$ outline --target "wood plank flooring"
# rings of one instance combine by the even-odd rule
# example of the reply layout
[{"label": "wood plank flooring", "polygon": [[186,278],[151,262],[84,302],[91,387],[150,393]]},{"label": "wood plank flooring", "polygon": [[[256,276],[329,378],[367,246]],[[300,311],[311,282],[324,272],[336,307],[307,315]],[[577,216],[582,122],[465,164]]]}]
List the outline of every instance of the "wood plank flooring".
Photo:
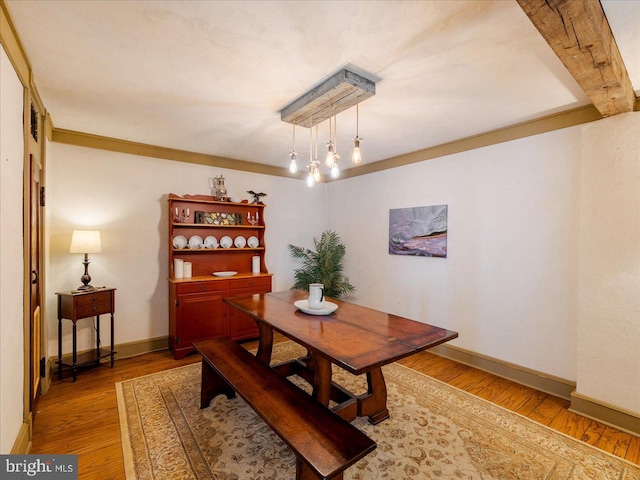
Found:
[{"label": "wood plank flooring", "polygon": [[[116,361],[113,370],[106,365],[80,372],[74,384],[69,376],[54,381],[48,393],[40,398],[35,419],[31,453],[79,454],[79,479],[109,480],[125,478],[121,444],[118,412],[114,384],[121,381],[201,361],[198,355],[191,355],[176,361],[167,350]],[[569,402],[425,351],[399,362],[409,367],[478,396],[629,461],[640,465],[640,438],[567,411]],[[255,348],[255,341],[243,344],[248,348]]]}]

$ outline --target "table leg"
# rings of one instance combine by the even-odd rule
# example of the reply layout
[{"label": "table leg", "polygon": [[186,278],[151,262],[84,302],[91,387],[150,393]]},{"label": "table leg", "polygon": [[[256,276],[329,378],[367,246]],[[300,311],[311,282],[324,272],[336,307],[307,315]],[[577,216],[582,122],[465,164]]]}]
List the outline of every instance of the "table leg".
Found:
[{"label": "table leg", "polygon": [[368,392],[357,397],[358,416],[369,416],[369,423],[376,424],[390,417],[389,412],[386,405],[387,397],[386,385],[381,368],[377,368],[367,373]]},{"label": "table leg", "polygon": [[260,360],[267,365],[270,365],[271,358],[272,354],[273,344],[273,330],[267,325],[263,322],[257,322],[259,329],[259,343],[257,352],[256,357]]},{"label": "table leg", "polygon": [[110,346],[111,368],[115,367],[114,366],[114,316],[113,311],[110,315]]},{"label": "table leg", "polygon": [[59,315],[58,320],[58,379],[62,379],[62,319]]},{"label": "table leg", "polygon": [[96,317],[96,365],[100,365],[100,315],[99,315],[97,316]]},{"label": "table leg", "polygon": [[77,368],[77,328],[75,320],[73,323],[72,330],[72,370],[73,382],[76,382]]},{"label": "table leg", "polygon": [[325,406],[329,405],[331,390],[331,364],[329,360],[322,356],[310,353],[307,363],[313,373],[313,397]]}]

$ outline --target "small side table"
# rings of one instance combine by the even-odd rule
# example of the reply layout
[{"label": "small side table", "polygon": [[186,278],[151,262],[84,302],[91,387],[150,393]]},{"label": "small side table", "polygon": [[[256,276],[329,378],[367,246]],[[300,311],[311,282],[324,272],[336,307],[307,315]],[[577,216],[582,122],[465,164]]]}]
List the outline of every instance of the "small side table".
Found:
[{"label": "small side table", "polygon": [[[73,381],[76,381],[77,368],[92,364],[97,366],[102,358],[111,357],[111,369],[114,364],[114,322],[115,288],[102,287],[87,291],[79,291],[57,292],[58,304],[58,378],[62,378],[62,372],[63,366],[72,368]],[[96,349],[79,355],[77,351],[76,330],[76,322],[82,318],[96,317]],[[62,351],[62,318],[73,321],[73,349],[71,357],[71,362],[63,360]],[[100,318],[101,314],[110,314],[110,351],[100,347]]]}]

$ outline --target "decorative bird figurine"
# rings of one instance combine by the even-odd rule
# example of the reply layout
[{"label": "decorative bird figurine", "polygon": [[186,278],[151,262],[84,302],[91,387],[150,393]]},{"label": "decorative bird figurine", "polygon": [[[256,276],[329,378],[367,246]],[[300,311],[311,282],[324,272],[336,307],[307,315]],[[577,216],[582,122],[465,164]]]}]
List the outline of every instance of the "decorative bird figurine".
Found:
[{"label": "decorative bird figurine", "polygon": [[266,196],[267,194],[262,192],[258,193],[257,193],[253,191],[247,191],[247,193],[251,194],[254,198],[252,203],[257,204],[262,204],[261,197]]}]

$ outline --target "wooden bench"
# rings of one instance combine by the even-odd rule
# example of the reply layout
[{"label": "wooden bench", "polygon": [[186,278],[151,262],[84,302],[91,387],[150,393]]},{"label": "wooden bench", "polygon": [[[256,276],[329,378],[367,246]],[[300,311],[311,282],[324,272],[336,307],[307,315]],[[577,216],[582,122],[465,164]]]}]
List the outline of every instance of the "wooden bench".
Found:
[{"label": "wooden bench", "polygon": [[333,412],[259,360],[244,348],[228,338],[217,338],[194,343],[194,347],[202,356],[201,408],[207,408],[214,397],[223,393],[230,399],[238,393],[265,422],[277,433],[296,455],[296,480],[319,479],[342,479],[344,470],[375,449],[377,444],[361,431]]}]

